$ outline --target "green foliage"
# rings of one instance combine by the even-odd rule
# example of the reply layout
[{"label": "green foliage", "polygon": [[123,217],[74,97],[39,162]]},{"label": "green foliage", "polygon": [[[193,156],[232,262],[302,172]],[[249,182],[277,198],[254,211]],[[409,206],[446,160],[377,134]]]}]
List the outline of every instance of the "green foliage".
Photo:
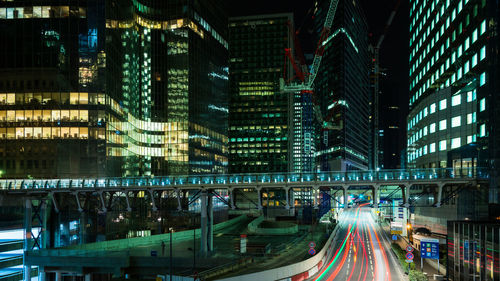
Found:
[{"label": "green foliage", "polygon": [[428,279],[422,272],[415,270],[410,270],[409,277],[409,281],[428,281]]},{"label": "green foliage", "polygon": [[[392,249],[396,255],[397,256],[402,268],[403,268],[406,272],[408,268],[408,264],[406,261],[406,251],[400,248],[401,247],[397,244],[393,243],[391,245]],[[410,267],[410,271],[411,270],[415,269],[415,263],[409,263]]]}]

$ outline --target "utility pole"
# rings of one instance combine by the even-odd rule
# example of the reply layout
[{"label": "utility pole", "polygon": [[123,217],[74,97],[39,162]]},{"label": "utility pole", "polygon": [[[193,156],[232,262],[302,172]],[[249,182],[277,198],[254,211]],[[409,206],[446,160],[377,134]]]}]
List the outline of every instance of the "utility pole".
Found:
[{"label": "utility pole", "polygon": [[170,260],[169,258],[170,266],[170,281],[173,281],[173,266],[172,257],[173,259],[172,250],[172,242],[173,228],[171,227],[169,228],[170,236],[170,250],[169,248],[170,252]]}]

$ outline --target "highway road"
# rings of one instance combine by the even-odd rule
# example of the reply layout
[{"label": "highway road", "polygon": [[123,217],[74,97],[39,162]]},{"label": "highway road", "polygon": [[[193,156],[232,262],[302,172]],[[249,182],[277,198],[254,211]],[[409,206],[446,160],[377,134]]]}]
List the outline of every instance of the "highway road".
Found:
[{"label": "highway road", "polygon": [[371,214],[371,209],[362,205],[347,210],[342,213],[339,219],[338,230],[335,239],[335,247],[329,260],[318,274],[309,280],[348,281],[392,281],[407,280],[407,276],[403,272],[390,248],[390,244],[389,237],[383,233],[374,220]]}]

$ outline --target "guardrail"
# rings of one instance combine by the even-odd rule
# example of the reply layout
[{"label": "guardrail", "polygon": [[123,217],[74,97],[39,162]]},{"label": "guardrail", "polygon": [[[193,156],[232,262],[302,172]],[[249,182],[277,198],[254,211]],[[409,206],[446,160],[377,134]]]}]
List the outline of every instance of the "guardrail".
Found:
[{"label": "guardrail", "polygon": [[245,174],[217,175],[202,175],[154,177],[97,178],[51,179],[12,179],[0,180],[0,189],[7,190],[21,190],[26,189],[45,190],[77,188],[81,189],[141,187],[177,187],[188,186],[193,187],[200,186],[205,187],[227,185],[264,184],[283,183],[310,183],[314,182],[325,183],[376,182],[408,181],[421,180],[452,179],[485,179],[489,178],[488,170],[484,168],[464,168],[460,169],[446,168],[434,168],[432,169],[392,170],[366,171],[328,172],[294,173]]}]

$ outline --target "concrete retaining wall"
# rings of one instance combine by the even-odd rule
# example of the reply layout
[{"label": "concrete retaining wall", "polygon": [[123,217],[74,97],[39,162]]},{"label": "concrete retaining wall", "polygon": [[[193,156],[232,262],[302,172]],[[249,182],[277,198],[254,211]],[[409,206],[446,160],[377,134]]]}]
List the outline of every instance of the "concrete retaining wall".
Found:
[{"label": "concrete retaining wall", "polygon": [[[162,234],[143,237],[138,237],[91,243],[66,247],[61,249],[82,250],[110,250],[114,251],[127,249],[140,246],[155,245],[159,245],[163,241],[168,241],[170,238],[170,233],[166,234]],[[242,215],[227,221],[214,225],[214,231],[217,231],[242,221],[246,218],[246,215]],[[183,241],[193,239],[193,230],[185,230],[187,231],[174,232],[172,237],[173,241]],[[196,238],[201,238],[201,230],[196,228],[195,233]]]},{"label": "concrete retaining wall", "polygon": [[337,232],[337,228],[335,228],[325,245],[316,255],[304,261],[286,266],[260,272],[237,276],[219,280],[226,281],[252,281],[257,280],[261,281],[288,280],[303,280],[312,276],[318,272],[327,261],[333,250],[335,245],[334,238]]},{"label": "concrete retaining wall", "polygon": [[275,228],[263,228],[258,226],[264,222],[264,218],[265,217],[261,216],[251,222],[248,226],[248,232],[252,234],[267,235],[289,235],[298,233],[298,225],[294,225],[289,227]]},{"label": "concrete retaining wall", "polygon": [[264,217],[263,216],[259,216],[259,217],[255,219],[250,223],[248,225],[248,229],[249,233],[256,233],[257,229],[258,229],[258,225],[263,221],[264,221]]}]

